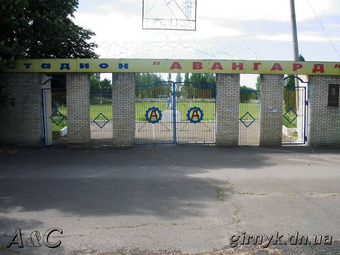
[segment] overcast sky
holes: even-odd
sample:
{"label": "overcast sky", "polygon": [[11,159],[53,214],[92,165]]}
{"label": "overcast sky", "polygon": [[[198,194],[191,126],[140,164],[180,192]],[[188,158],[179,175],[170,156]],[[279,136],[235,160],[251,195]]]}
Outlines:
{"label": "overcast sky", "polygon": [[[187,58],[196,59],[243,59],[276,60],[293,60],[293,52],[290,15],[290,0],[233,0],[197,0],[197,31],[151,31],[142,29],[142,0],[79,0],[79,8],[75,14],[75,23],[92,30],[97,34],[93,39],[99,46],[97,52],[101,58],[172,58],[183,59]],[[309,61],[333,61],[340,62],[340,0],[295,0],[298,32],[299,48],[300,53]],[[166,16],[167,9],[160,9],[164,3],[172,0],[144,0],[148,10],[153,6],[153,15]],[[249,78],[247,82],[252,83],[254,78]],[[176,0],[180,4],[185,0]],[[323,26],[328,34],[329,39],[322,27]],[[322,25],[317,21],[316,14]]]}

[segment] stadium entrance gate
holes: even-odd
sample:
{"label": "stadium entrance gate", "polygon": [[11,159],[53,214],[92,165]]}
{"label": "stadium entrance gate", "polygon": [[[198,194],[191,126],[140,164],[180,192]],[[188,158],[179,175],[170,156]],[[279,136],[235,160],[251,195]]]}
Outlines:
{"label": "stadium entrance gate", "polygon": [[136,86],[135,108],[136,112],[136,144],[215,144],[216,118],[216,110],[215,106],[216,90],[216,85],[203,85],[186,82],[170,82],[160,82],[144,86]]}
{"label": "stadium entrance gate", "polygon": [[308,94],[309,82],[305,82],[300,78],[296,76],[289,76],[284,79],[285,83],[284,91],[283,110],[282,144],[305,144],[307,141],[308,113]]}
{"label": "stadium entrance gate", "polygon": [[[45,145],[58,144],[67,144],[67,115],[66,92],[66,88],[42,88],[42,110],[43,124],[42,122],[43,130],[43,139]],[[52,78],[47,80],[41,84],[43,86],[50,82],[55,80],[64,85],[65,85],[65,81],[57,78]]]}

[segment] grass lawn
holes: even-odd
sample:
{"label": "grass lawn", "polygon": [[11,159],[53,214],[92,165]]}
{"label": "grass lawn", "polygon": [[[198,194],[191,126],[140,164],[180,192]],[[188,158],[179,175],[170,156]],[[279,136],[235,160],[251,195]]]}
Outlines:
{"label": "grass lawn", "polygon": [[[181,112],[181,119],[186,121],[186,116],[187,112],[190,108],[195,106],[201,108],[204,114],[204,120],[215,120],[215,103],[211,102],[194,102],[191,104],[188,102],[180,102],[176,104],[177,111]],[[167,108],[166,102],[136,102],[136,120],[145,120],[145,111],[151,107],[158,107],[163,113]],[[112,107],[110,103],[106,105],[91,105],[90,112],[90,119],[93,120],[97,117],[99,113],[101,113],[106,116],[109,120],[112,120]],[[254,103],[240,103],[240,112],[239,114],[241,118],[247,111],[256,119],[258,119],[258,104]],[[58,109],[60,113],[67,117],[67,107],[59,107]]]}
{"label": "grass lawn", "polygon": [[[259,119],[259,104],[255,103],[240,103],[239,108],[239,116],[240,118],[245,114],[248,112],[257,120]],[[250,119],[245,116],[245,118],[244,120]]]}
{"label": "grass lawn", "polygon": [[[90,112],[90,117],[91,121],[93,120],[101,113],[110,120],[112,120],[112,105],[110,104],[106,104],[108,105],[91,105]],[[59,112],[63,114],[65,117],[67,114],[67,108],[65,107],[58,107]]]}
{"label": "grass lawn", "polygon": [[60,125],[55,124],[57,123],[52,122],[52,131],[59,131],[66,126],[67,126],[67,120],[65,119],[63,120],[58,124]]}
{"label": "grass lawn", "polygon": [[[54,120],[59,124],[57,125],[53,120],[52,123],[52,131],[58,131],[65,127],[66,126],[67,126],[66,109],[65,107],[58,107],[58,111],[63,115],[65,116],[65,118],[59,122],[58,118]],[[61,116],[58,117],[61,118]]]}
{"label": "grass lawn", "polygon": [[[188,102],[180,102],[175,105],[177,109],[181,114],[181,120],[187,120],[187,112],[190,108],[195,106],[200,108],[203,110],[204,116],[203,120],[215,120],[215,103],[211,102],[194,102],[191,104]],[[167,109],[166,102],[136,102],[136,120],[145,120],[145,111],[151,107],[158,107],[162,112]],[[111,122],[112,118],[112,107],[110,103],[105,105],[91,105],[90,112],[90,118],[92,122],[100,112],[107,117]],[[241,118],[247,111],[256,119],[258,119],[258,115],[259,107],[257,103],[241,103],[240,106],[239,117]],[[67,125],[66,120],[63,120],[58,127],[55,123],[53,123],[52,131],[57,131]],[[59,112],[65,116],[67,116],[67,107],[58,107]]]}
{"label": "grass lawn", "polygon": [[[283,117],[283,125],[287,127],[288,128],[296,128],[297,126],[297,117],[293,122],[292,120],[297,116],[294,113],[290,112],[286,114],[286,117],[287,118]],[[285,119],[288,118],[289,121],[287,121],[287,119]],[[285,115],[285,112],[284,113]],[[293,123],[290,123],[291,122]]]}
{"label": "grass lawn", "polygon": [[[194,102],[191,104],[188,102],[180,102],[175,105],[177,109],[181,114],[181,120],[186,121],[187,119],[186,113],[190,108],[195,106],[200,108],[203,110],[204,116],[203,120],[215,120],[215,103],[211,102]],[[163,113],[167,108],[166,102],[162,102],[136,102],[136,119],[141,121],[146,120],[145,115],[146,110],[152,107],[158,107]],[[101,113],[107,117],[111,122],[112,118],[112,104],[105,104],[103,105],[91,105],[90,112],[90,117],[92,121]],[[256,103],[240,103],[239,108],[239,117],[241,118],[244,114],[248,112],[258,121],[259,115],[259,105]],[[64,120],[58,125],[52,122],[52,131],[58,131],[67,125],[67,120]],[[286,127],[291,128],[297,127],[297,122],[296,118],[291,124],[283,117],[283,123]],[[58,107],[59,112],[65,116],[67,116],[67,107]],[[291,120],[295,117],[293,113],[289,112],[286,117]],[[250,119],[250,116],[244,118],[244,120]]]}
{"label": "grass lawn", "polygon": [[[176,108],[181,114],[181,120],[187,120],[187,115],[186,117],[187,112],[190,108],[195,106],[201,108],[204,114],[203,120],[215,120],[216,116],[215,115],[215,103],[211,102],[194,102],[191,104],[188,102],[180,102],[176,104]],[[157,104],[154,102],[136,102],[136,120],[145,120],[145,114],[146,110],[153,106],[158,108],[162,111],[166,110],[166,102],[158,102]],[[241,118],[247,111],[256,119],[258,119],[258,115],[259,107],[257,103],[241,103],[240,106],[239,117]]]}

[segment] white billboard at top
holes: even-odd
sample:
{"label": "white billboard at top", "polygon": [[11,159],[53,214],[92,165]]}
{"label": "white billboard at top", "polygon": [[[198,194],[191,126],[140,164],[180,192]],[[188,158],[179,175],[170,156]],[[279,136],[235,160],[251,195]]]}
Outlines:
{"label": "white billboard at top", "polygon": [[143,29],[160,30],[177,30],[196,31],[196,22],[197,0],[143,0],[142,21],[142,25]]}

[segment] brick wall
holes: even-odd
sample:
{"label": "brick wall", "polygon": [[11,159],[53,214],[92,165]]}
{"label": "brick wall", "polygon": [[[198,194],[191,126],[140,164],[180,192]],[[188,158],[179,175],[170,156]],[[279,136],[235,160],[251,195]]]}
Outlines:
{"label": "brick wall", "polygon": [[113,105],[113,146],[133,146],[135,143],[135,73],[113,73],[112,80],[113,87],[112,91]]}
{"label": "brick wall", "polygon": [[[41,91],[41,82],[47,79],[45,75],[33,73],[14,73],[12,74],[4,74],[0,82],[8,84],[8,91],[12,93],[17,100],[15,107],[0,108],[0,143],[27,145],[43,145]],[[310,76],[308,138],[310,145],[340,145],[340,107],[327,107],[328,84],[340,84],[340,76]],[[240,74],[217,74],[216,109],[217,118],[216,123],[216,144],[222,146],[238,146],[239,124],[239,91]],[[68,144],[89,146],[90,140],[90,124],[89,75],[84,73],[67,73],[67,96]],[[113,146],[133,146],[135,141],[135,82],[133,73],[114,73],[113,78]],[[281,146],[282,134],[283,88],[284,88],[283,75],[261,75],[260,135],[260,146]]]}
{"label": "brick wall", "polygon": [[240,83],[240,74],[216,74],[216,144],[219,146],[238,146],[239,128],[239,105]]}
{"label": "brick wall", "polygon": [[41,90],[41,75],[34,73],[14,73],[12,74],[3,74],[0,82],[6,84],[9,92],[13,95],[16,100],[16,103],[14,107],[10,106],[3,108],[0,107],[0,143],[25,145],[34,146],[38,145],[38,146],[42,145],[43,140],[42,119]]}
{"label": "brick wall", "polygon": [[308,137],[308,141],[311,146],[322,145],[340,145],[340,107],[328,107],[328,84],[340,84],[340,76],[310,76],[309,79],[310,84],[309,93],[309,102]]}
{"label": "brick wall", "polygon": [[67,111],[67,127],[68,125],[67,141],[69,145],[80,146],[88,146],[90,142],[90,85],[89,74],[85,73],[67,73],[66,78],[66,89]]}
{"label": "brick wall", "polygon": [[260,146],[281,146],[282,142],[282,127],[283,105],[284,78],[283,75],[261,75],[260,86],[260,143],[259,141]]}

